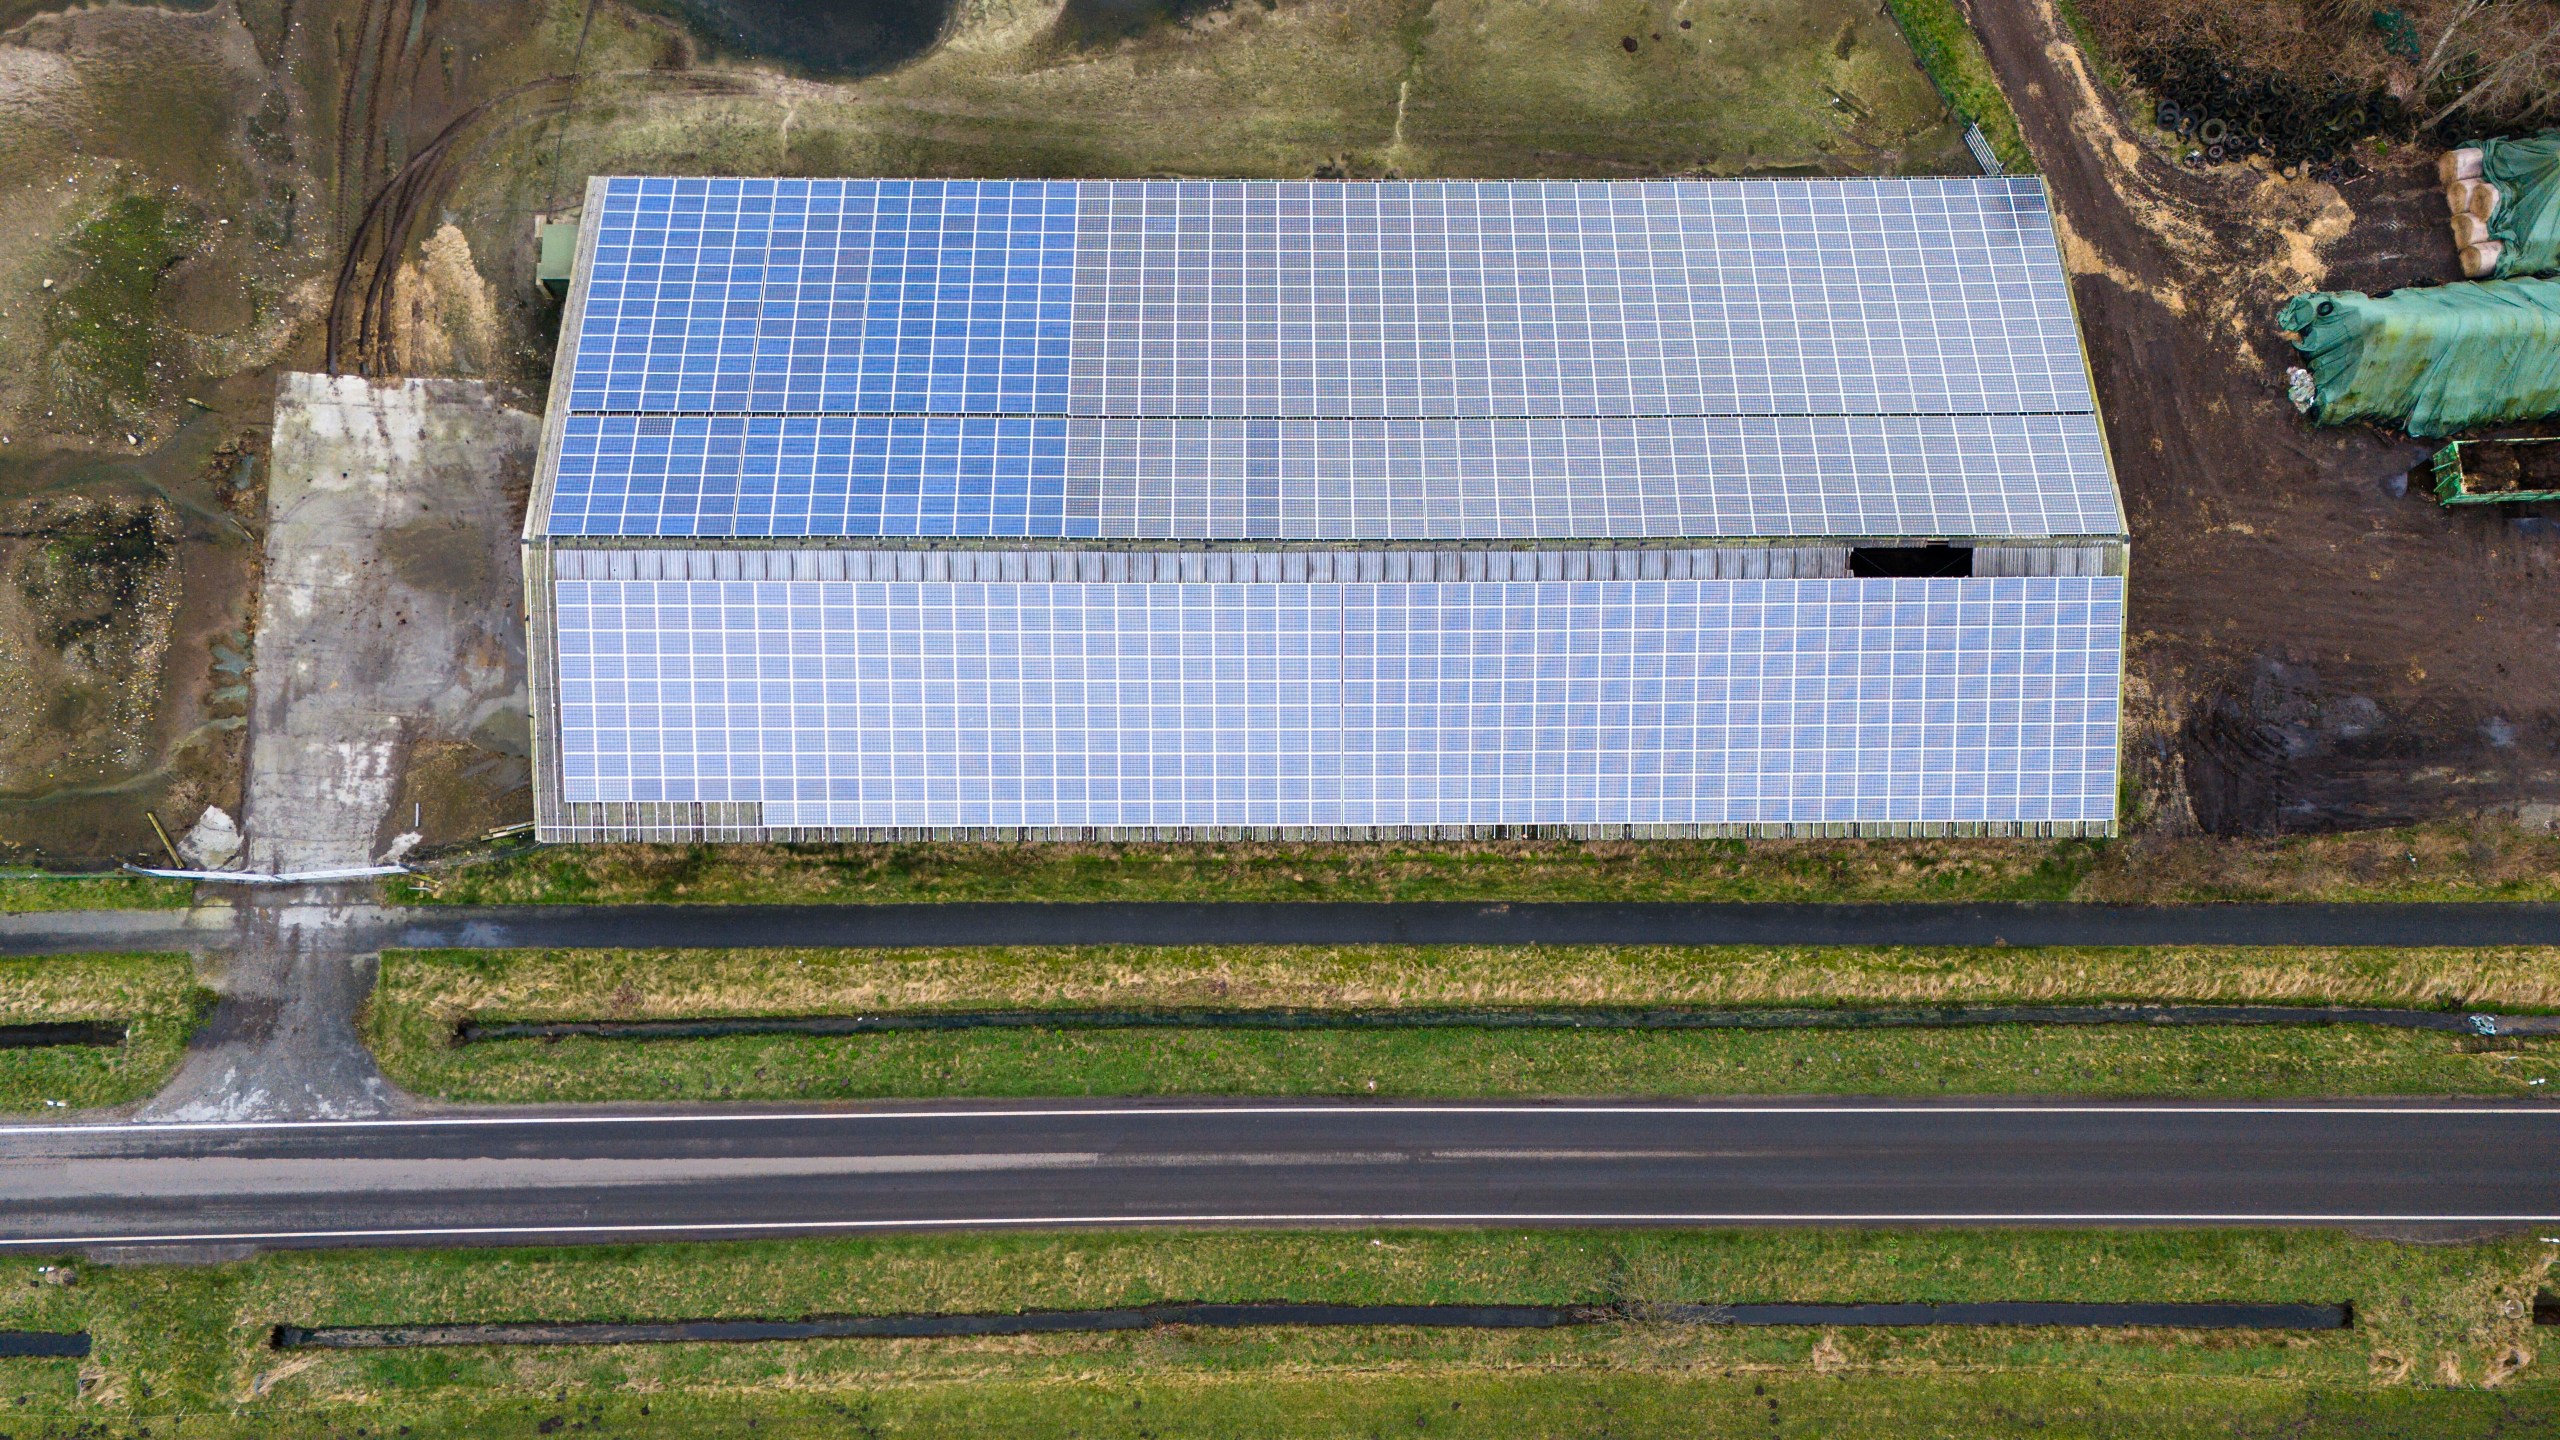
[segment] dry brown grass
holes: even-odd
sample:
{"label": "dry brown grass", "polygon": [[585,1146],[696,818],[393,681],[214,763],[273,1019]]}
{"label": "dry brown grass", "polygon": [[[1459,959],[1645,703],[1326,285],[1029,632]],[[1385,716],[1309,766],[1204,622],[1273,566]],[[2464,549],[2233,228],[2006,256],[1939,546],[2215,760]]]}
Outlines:
{"label": "dry brown grass", "polygon": [[2484,822],[2255,840],[2196,836],[2149,836],[2111,843],[2071,890],[2072,900],[2151,903],[2225,900],[2420,901],[2543,900],[2560,897],[2560,838],[2507,824]]}
{"label": "dry brown grass", "polygon": [[1249,947],[665,952],[639,951],[422,952],[386,956],[376,1002],[447,1025],[468,1016],[519,1018],[635,1018],[1045,1006],[1373,1007],[1471,1005],[1978,1003],[2124,1000],[2358,1004],[2508,1010],[2560,1009],[2560,950],[2355,950],[2176,948],[2078,950],[1673,948],[1361,948]]}
{"label": "dry brown grass", "polygon": [[[2452,123],[2457,129],[2473,122],[2494,128],[2552,114],[2554,91],[2560,91],[2560,48],[2551,43],[2560,10],[2546,0],[2394,0],[2389,6],[2360,0],[2075,0],[2116,58],[2150,46],[2193,44],[2231,56],[2235,67],[2312,83],[2328,75],[2359,86],[2390,89],[2409,100],[2420,116],[2429,115],[2484,82]],[[2384,10],[2400,12],[2415,26],[2420,51],[2416,62],[2392,56],[2372,19]],[[2517,61],[2502,73],[2491,73],[2510,58]]]}
{"label": "dry brown grass", "polygon": [[2155,834],[2108,842],[2007,839],[1883,839],[1123,844],[630,845],[542,847],[500,856],[460,856],[385,887],[391,899],[412,903],[868,903],[938,901],[1377,901],[1396,900],[1841,902],[1846,901],[2464,901],[2560,899],[2560,837],[2490,819],[2382,831],[2261,839]]}
{"label": "dry brown grass", "polygon": [[2091,843],[1943,838],[1917,841],[1736,840],[1109,844],[604,845],[546,847],[497,859],[461,860],[387,887],[395,900],[453,903],[595,902],[752,903],[980,900],[1622,900],[2059,899],[2099,852]]}

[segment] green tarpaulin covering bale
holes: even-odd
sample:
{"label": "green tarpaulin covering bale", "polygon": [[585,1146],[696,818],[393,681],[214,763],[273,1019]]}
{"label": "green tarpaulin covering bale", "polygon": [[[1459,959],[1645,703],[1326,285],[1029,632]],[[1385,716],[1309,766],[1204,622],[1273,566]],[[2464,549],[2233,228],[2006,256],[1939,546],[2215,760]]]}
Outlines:
{"label": "green tarpaulin covering bale", "polygon": [[2473,142],[2482,152],[2482,178],[2498,189],[2498,206],[2487,222],[2488,234],[2503,247],[2493,274],[2499,278],[2527,276],[2560,270],[2560,130],[2530,138]]}
{"label": "green tarpaulin covering bale", "polygon": [[2281,328],[2296,333],[2312,384],[2304,412],[2322,424],[2373,421],[2397,426],[2413,436],[2433,438],[2476,427],[2560,415],[2560,279],[2513,279],[2399,290],[2379,297],[2346,291],[2294,296],[2278,313]]}

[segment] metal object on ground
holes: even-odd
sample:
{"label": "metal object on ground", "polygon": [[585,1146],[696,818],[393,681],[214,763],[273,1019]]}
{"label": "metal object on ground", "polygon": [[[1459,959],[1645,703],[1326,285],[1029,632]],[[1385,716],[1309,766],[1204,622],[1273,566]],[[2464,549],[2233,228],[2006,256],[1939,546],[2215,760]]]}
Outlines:
{"label": "metal object on ground", "polygon": [[348,867],[287,873],[215,871],[172,868],[166,869],[127,865],[123,868],[132,873],[152,878],[189,880],[204,883],[233,883],[249,885],[288,885],[329,883],[411,873],[405,865],[392,864],[358,867]]}
{"label": "metal object on ground", "polygon": [[1988,177],[1997,177],[2004,174],[2003,168],[1985,134],[1977,122],[1968,121],[1963,136],[1964,143],[1984,175]]}
{"label": "metal object on ground", "polygon": [[2431,460],[2435,496],[2445,505],[2515,504],[2560,501],[2560,437],[2536,439],[2455,441],[2440,448]]}

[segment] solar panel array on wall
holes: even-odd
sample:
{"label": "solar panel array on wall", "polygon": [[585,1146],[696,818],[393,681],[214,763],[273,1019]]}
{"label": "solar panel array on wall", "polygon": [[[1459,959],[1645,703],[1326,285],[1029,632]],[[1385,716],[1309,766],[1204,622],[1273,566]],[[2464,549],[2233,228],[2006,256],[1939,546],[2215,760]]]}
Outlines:
{"label": "solar panel array on wall", "polygon": [[[528,538],[544,837],[1609,833],[2105,831],[2113,822],[2123,606],[2122,521],[2041,184],[2033,179],[1583,183],[787,181],[609,178],[591,183]],[[1854,579],[1848,547],[1925,539],[1978,547],[1971,578]]]}

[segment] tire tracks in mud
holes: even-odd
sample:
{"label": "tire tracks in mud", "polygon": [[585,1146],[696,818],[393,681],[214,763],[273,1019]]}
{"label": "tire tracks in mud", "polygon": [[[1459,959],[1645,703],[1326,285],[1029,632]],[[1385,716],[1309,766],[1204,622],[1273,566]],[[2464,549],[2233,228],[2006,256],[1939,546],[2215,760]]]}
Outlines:
{"label": "tire tracks in mud", "polygon": [[455,159],[474,142],[507,128],[564,115],[574,106],[581,83],[621,81],[647,84],[659,95],[737,95],[753,88],[745,77],[713,73],[639,70],[594,75],[554,74],[529,81],[482,100],[458,114],[424,146],[412,154],[373,194],[345,245],[333,288],[326,329],[325,369],[335,375],[352,368],[368,376],[382,373],[380,359],[395,326],[394,278],[418,218],[447,189]]}
{"label": "tire tracks in mud", "polygon": [[[2128,775],[2158,802],[2162,827],[2234,833],[2352,829],[2473,813],[2548,794],[2560,767],[2560,647],[2515,641],[2560,630],[2560,594],[2544,577],[2559,561],[2489,517],[2450,516],[2391,482],[2413,464],[2413,446],[2377,429],[2306,427],[2282,398],[2282,367],[2291,361],[2271,314],[2281,295],[2328,287],[2381,288],[2451,279],[2451,247],[2418,244],[2411,218],[2432,195],[2432,175],[2413,157],[2373,158],[2366,175],[2340,184],[2296,183],[2248,166],[2185,169],[2150,146],[2048,0],[1968,0],[1969,16],[2049,185],[2134,544],[2123,748]],[[2501,749],[2473,740],[2494,717],[2515,740]],[[2275,673],[2282,714],[2259,703]]]}

